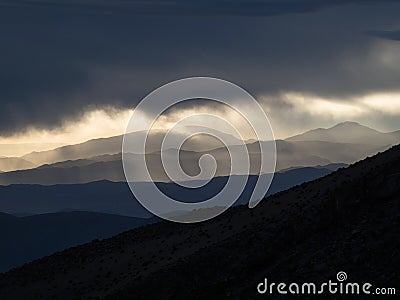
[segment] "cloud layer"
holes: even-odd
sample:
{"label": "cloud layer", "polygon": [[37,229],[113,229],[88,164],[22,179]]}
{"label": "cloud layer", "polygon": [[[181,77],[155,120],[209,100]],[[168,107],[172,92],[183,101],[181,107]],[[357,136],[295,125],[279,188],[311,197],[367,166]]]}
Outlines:
{"label": "cloud layer", "polygon": [[0,29],[2,40],[0,51],[0,135],[7,136],[33,127],[51,129],[80,118],[89,111],[110,107],[118,109],[133,108],[143,96],[159,86],[173,80],[190,76],[212,76],[229,80],[242,86],[256,96],[270,95],[277,114],[287,103],[278,99],[282,93],[293,93],[345,102],[343,105],[357,105],[356,98],[364,95],[397,91],[400,80],[400,63],[398,35],[400,4],[390,1],[304,1],[231,1],[228,7],[225,1],[165,1],[161,4],[157,1],[116,1],[110,6],[111,1],[0,1]]}

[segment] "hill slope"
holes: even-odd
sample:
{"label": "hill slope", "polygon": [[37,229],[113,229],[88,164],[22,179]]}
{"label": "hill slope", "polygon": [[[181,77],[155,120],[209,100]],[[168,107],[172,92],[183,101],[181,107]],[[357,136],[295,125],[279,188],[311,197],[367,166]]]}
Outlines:
{"label": "hill slope", "polygon": [[[346,271],[352,282],[370,282],[375,287],[398,287],[400,255],[399,227],[400,171],[400,145],[320,179],[296,187],[268,198],[253,210],[243,206],[231,209],[217,218],[200,224],[179,224],[163,222],[124,233],[109,239],[80,246],[43,259],[7,273],[0,275],[0,295],[3,299],[53,297],[60,299],[87,298],[131,299],[134,295],[135,299],[172,298],[177,299],[240,298],[251,299],[256,297],[256,287],[265,277],[274,282],[326,282],[330,279],[334,281],[337,271]],[[324,297],[337,299],[337,295],[328,295]]]}

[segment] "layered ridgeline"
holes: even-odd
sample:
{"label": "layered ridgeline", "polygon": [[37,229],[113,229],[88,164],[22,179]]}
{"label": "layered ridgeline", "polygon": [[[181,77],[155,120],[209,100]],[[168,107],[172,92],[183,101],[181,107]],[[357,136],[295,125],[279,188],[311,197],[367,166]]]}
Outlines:
{"label": "layered ridgeline", "polygon": [[[102,180],[107,180],[116,182],[125,181],[121,159],[121,150],[122,136],[93,140],[80,144],[61,147],[54,150],[32,153],[19,158],[3,158],[4,162],[0,159],[0,170],[9,172],[0,173],[0,184],[5,185],[22,183],[47,185],[56,184],[68,184],[85,183]],[[295,167],[326,165],[334,163],[342,163],[349,164],[389,148],[400,141],[400,131],[389,133],[382,133],[356,123],[346,122],[327,129],[317,129],[283,140],[277,140],[277,170]],[[230,172],[230,158],[226,149],[218,140],[205,136],[200,136],[189,140],[179,152],[182,167],[189,174],[195,175],[199,172],[198,159],[205,154],[210,154],[215,158],[218,164],[216,176],[227,176]],[[160,146],[165,132],[155,132],[150,135],[146,158],[154,181],[169,181],[161,165],[161,159]],[[247,145],[252,163],[250,174],[258,174],[258,168],[260,156],[258,145],[249,141]],[[140,149],[135,153],[130,154],[130,162],[139,174],[143,174],[138,163]],[[225,141],[231,145],[239,144],[238,140],[228,134],[223,134]],[[167,149],[163,154],[166,159],[175,155],[178,150],[174,149]],[[12,164],[11,160],[18,160],[18,164]],[[131,134],[140,135],[145,133],[139,132]],[[16,169],[29,169],[25,170],[9,171]],[[4,161],[9,161],[8,165]]]}
{"label": "layered ridgeline", "polygon": [[[92,211],[136,217],[147,217],[151,215],[136,200],[129,189],[127,183],[122,182],[98,181],[84,184],[60,184],[48,186],[23,184],[0,186],[0,211],[20,216],[48,213],[63,211]],[[321,167],[310,167],[290,169],[282,172],[276,173],[268,193],[268,195],[287,189],[291,187],[320,177],[328,174],[342,165],[330,165]],[[220,191],[227,182],[228,177],[215,177],[204,188],[198,189],[185,188],[175,183],[156,182],[157,186],[165,193],[173,198],[183,202],[187,201],[198,202],[206,200]],[[257,178],[251,176],[237,204],[247,203]],[[143,190],[151,187],[152,183],[141,182],[136,184]],[[166,210],[166,214],[172,213]]]}
{"label": "layered ridgeline", "polygon": [[[64,251],[0,275],[0,299],[49,298],[66,299],[77,298],[139,299],[164,298],[244,298],[249,299],[257,297],[257,285],[267,277],[269,282],[299,283],[308,282],[322,283],[331,280],[336,281],[337,271],[345,271],[348,275],[348,282],[370,283],[375,287],[399,287],[400,242],[398,238],[400,233],[400,145],[389,150],[311,182],[297,186],[268,198],[253,209],[242,206],[233,208],[216,218],[199,224],[181,224],[162,222],[130,231],[102,241],[97,241]],[[326,298],[337,296],[327,294]]]}

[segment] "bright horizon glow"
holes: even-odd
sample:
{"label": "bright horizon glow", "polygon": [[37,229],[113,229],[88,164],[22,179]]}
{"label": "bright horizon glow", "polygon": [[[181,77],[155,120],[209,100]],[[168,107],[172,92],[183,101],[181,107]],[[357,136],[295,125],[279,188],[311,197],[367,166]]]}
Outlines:
{"label": "bright horizon glow", "polygon": [[[285,101],[290,107],[285,109],[285,116],[276,108],[269,106],[269,97],[261,97],[261,102],[271,122],[276,139],[283,139],[319,127],[330,127],[338,123],[346,121],[354,121],[381,131],[391,131],[379,128],[379,122],[369,123],[370,117],[378,113],[400,119],[400,93],[393,92],[389,93],[376,93],[354,99],[338,101],[315,97],[291,92],[283,94]],[[109,137],[123,134],[132,112],[130,109],[120,110],[113,109],[107,110],[101,108],[88,112],[79,120],[66,122],[59,128],[48,130],[42,130],[31,128],[24,132],[8,137],[0,137],[0,156],[21,156],[31,152],[49,150],[64,145],[81,143],[92,139]],[[205,107],[175,110],[166,115],[162,115],[153,126],[154,129],[166,130],[171,128],[177,121],[186,116],[198,113],[209,113],[211,108]],[[218,109],[213,108],[212,113],[223,117],[237,126],[240,131],[248,135],[243,137],[247,140],[256,138],[248,129],[248,125],[237,112],[227,109]],[[307,116],[315,123],[309,124],[300,123]],[[147,121],[146,113],[142,113],[140,117]],[[297,117],[298,126],[292,116]],[[399,130],[400,128],[391,128],[391,130]],[[224,131],[223,127],[218,130]]]}
{"label": "bright horizon glow", "polygon": [[[87,113],[79,120],[74,122],[70,121],[65,123],[61,128],[50,130],[41,130],[33,128],[29,129],[25,132],[9,137],[0,137],[0,156],[5,155],[2,150],[2,145],[13,144],[19,144],[18,151],[13,155],[6,156],[21,156],[34,151],[41,151],[50,150],[56,148],[53,144],[64,144],[64,145],[81,143],[91,139],[109,137],[122,134],[132,110],[113,111],[109,114],[104,110],[95,110]],[[30,144],[24,149],[21,145]],[[49,145],[46,148],[39,144]]]}
{"label": "bright horizon glow", "polygon": [[377,94],[365,97],[361,101],[364,105],[372,109],[374,109],[382,113],[388,114],[391,115],[400,115],[400,94],[392,93],[387,93],[385,94]]}
{"label": "bright horizon glow", "polygon": [[[342,122],[349,121],[357,122],[361,124],[382,132],[388,132],[400,130],[400,92],[374,93],[359,97],[343,100],[324,98],[292,92],[282,94],[276,98],[269,96],[260,97],[263,106],[269,118],[276,133],[276,137],[282,139],[299,134],[312,129],[319,128],[328,128]],[[382,127],[383,121],[388,118],[393,119],[392,126]]]}

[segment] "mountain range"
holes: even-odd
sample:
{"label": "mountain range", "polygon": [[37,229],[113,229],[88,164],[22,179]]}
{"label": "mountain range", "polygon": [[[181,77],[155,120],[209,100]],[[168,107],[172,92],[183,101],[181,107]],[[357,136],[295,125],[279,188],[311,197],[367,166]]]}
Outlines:
{"label": "mountain range", "polygon": [[[267,278],[269,282],[299,283],[310,282],[320,284],[329,280],[337,283],[336,274],[340,271],[347,272],[348,282],[369,283],[374,287],[399,288],[400,242],[398,238],[400,231],[400,145],[336,171],[316,180],[296,186],[268,197],[253,209],[243,206],[234,207],[216,218],[199,224],[181,224],[162,222],[128,231],[108,239],[89,243],[46,257],[0,275],[0,299],[50,298],[65,299],[77,298],[136,299],[153,299],[161,297],[169,299],[239,298],[254,299],[258,297],[257,286]],[[274,294],[274,299],[286,299],[287,295]],[[328,294],[324,298],[337,299],[338,295]]]}
{"label": "mountain range", "polygon": [[[122,136],[93,140],[77,145],[65,146],[48,151],[31,153],[21,158],[0,158],[0,184],[5,186],[0,186],[0,211],[11,215],[2,215],[3,228],[13,233],[9,238],[15,242],[6,242],[2,248],[3,263],[0,264],[0,269],[4,270],[43,256],[99,237],[103,238],[146,223],[152,215],[135,200],[126,183],[122,168],[121,151]],[[270,196],[306,182],[320,178],[359,160],[385,150],[396,141],[399,132],[381,133],[356,123],[346,122],[327,129],[318,129],[284,140],[277,140],[277,172],[266,196]],[[213,155],[218,164],[217,171],[207,188],[195,192],[180,187],[175,183],[171,183],[162,168],[159,148],[164,132],[155,132],[151,136],[146,160],[158,187],[180,201],[202,201],[213,195],[223,187],[230,171],[229,156],[226,149],[215,140],[202,136],[186,144],[179,152],[182,167],[190,176],[199,173],[198,159],[205,154]],[[67,238],[61,242],[56,232],[65,232],[68,222],[81,225],[85,216],[94,221],[82,239],[79,226],[70,226],[68,233],[71,238]],[[259,155],[259,144],[248,140],[247,147],[252,163],[250,174],[258,174]],[[256,177],[251,175],[248,184],[235,205],[247,204]],[[46,224],[42,228],[51,228],[53,233],[47,235],[47,243],[36,244],[36,237],[40,236],[40,231],[35,222]],[[116,221],[112,232],[103,226],[98,227],[95,231],[91,226],[97,222],[102,225],[102,220]],[[145,172],[135,165],[140,154],[129,152],[130,162],[138,174]],[[163,154],[168,159],[176,154],[177,149],[167,149]],[[29,249],[30,255],[14,254],[12,249]],[[233,137],[228,135],[224,137],[233,145],[239,142]],[[61,223],[49,216],[61,214],[60,220],[69,220]],[[165,214],[184,214],[188,212],[172,212],[166,211]],[[20,232],[31,232],[32,240]],[[145,189],[149,183],[138,182]],[[30,218],[36,221],[32,223],[26,221]],[[130,224],[128,229],[120,224]],[[232,146],[233,151],[237,151],[237,146]],[[10,171],[14,168],[26,169]],[[20,236],[20,240],[11,237]],[[129,222],[124,216],[130,217]]]}
{"label": "mountain range", "polygon": [[[0,173],[0,185],[19,184],[39,184],[43,185],[87,183],[102,180],[107,180],[117,182],[125,181],[121,158],[121,150],[122,136],[92,140],[81,144],[66,146],[48,151],[31,153],[20,158],[2,158],[10,162],[8,167],[0,162],[0,170],[9,172]],[[327,129],[317,129],[283,140],[276,140],[277,152],[277,171],[293,167],[326,165],[334,163],[342,163],[349,164],[384,150],[400,141],[400,131],[389,133],[382,133],[353,122],[346,122]],[[226,148],[221,146],[215,141],[206,137],[201,137],[185,144],[179,153],[182,167],[189,175],[196,175],[199,171],[198,159],[205,154],[210,154],[215,158],[218,165],[215,176],[226,176],[230,174],[230,158]],[[160,146],[164,132],[157,132],[151,135],[146,159],[154,181],[165,182],[171,181],[162,168]],[[248,142],[247,146],[252,164],[250,174],[259,174],[260,155],[258,143]],[[139,176],[146,171],[140,169],[138,161],[141,157],[134,153],[130,153],[130,163],[137,172],[138,181],[147,179]],[[176,154],[176,149],[169,149],[162,154],[167,158]],[[238,142],[234,137],[224,134],[232,145]],[[9,171],[18,166],[24,170]],[[11,164],[11,160],[18,161],[19,165]],[[198,147],[206,141],[206,146]],[[135,135],[140,135],[144,132],[139,132]],[[233,147],[233,152],[237,148]]]}
{"label": "mountain range", "polygon": [[[69,160],[75,160],[110,154],[117,154],[121,152],[123,137],[122,135],[112,137],[96,139],[75,145],[69,145],[46,151],[35,152],[22,156],[22,158],[37,165],[48,164]],[[192,139],[188,140],[181,149],[188,151],[204,151],[219,147],[223,144],[207,135],[200,135]],[[153,130],[148,133],[146,144],[146,153],[150,153],[160,151],[163,140],[168,131],[164,130]],[[231,135],[215,130],[208,129],[208,131],[214,132],[219,135],[229,144],[239,144],[238,139]],[[127,138],[134,140],[143,139],[147,132],[142,131],[132,133],[128,133]],[[133,143],[130,150],[131,153],[142,153],[140,145]],[[179,140],[184,136],[182,133],[173,133],[171,139]],[[201,131],[201,127],[196,128]]]}

